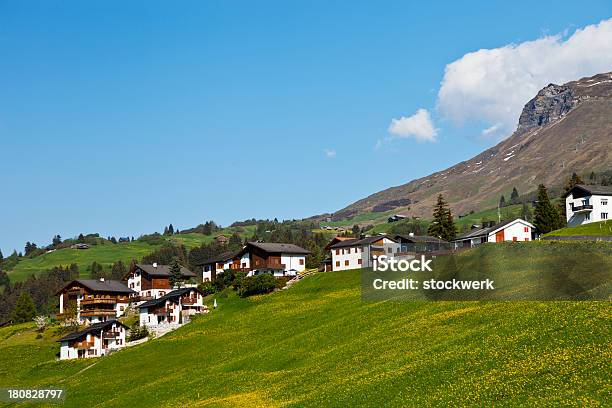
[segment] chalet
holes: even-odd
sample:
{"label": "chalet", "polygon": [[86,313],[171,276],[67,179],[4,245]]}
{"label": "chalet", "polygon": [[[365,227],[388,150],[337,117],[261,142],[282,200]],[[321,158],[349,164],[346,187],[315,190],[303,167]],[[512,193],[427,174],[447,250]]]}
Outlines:
{"label": "chalet", "polygon": [[60,360],[82,358],[91,358],[106,355],[109,351],[119,349],[125,346],[127,334],[129,330],[128,327],[116,320],[108,320],[104,322],[92,324],[84,330],[67,335],[58,340],[60,344]]}
{"label": "chalet", "polygon": [[[128,287],[136,292],[134,301],[145,301],[161,297],[168,293],[173,289],[170,284],[170,271],[171,267],[168,265],[160,265],[154,263],[150,265],[146,264],[135,264],[124,278],[127,282]],[[181,275],[183,279],[187,281],[196,278],[196,274],[186,268],[181,266]]]}
{"label": "chalet", "polygon": [[396,235],[395,240],[400,244],[400,253],[432,252],[450,250],[451,246],[449,242],[436,237],[428,236],[418,236],[411,233],[408,235]]}
{"label": "chalet", "polygon": [[474,228],[470,231],[456,238],[452,242],[455,249],[474,247],[487,242],[522,241],[528,241],[532,240],[532,234],[535,228],[531,223],[521,219],[515,219],[495,224],[494,222],[484,223],[482,227]]}
{"label": "chalet", "polygon": [[58,291],[60,315],[64,315],[69,308],[76,307],[75,316],[79,321],[87,323],[93,323],[102,322],[122,316],[130,301],[130,296],[137,294],[119,281],[101,279],[100,280],[86,279],[73,280]]}
{"label": "chalet", "polygon": [[388,223],[391,223],[403,220],[407,218],[407,216],[398,214],[396,214],[389,217],[388,218]]}
{"label": "chalet", "polygon": [[352,269],[363,268],[372,266],[373,256],[378,256],[382,255],[393,256],[399,252],[400,246],[396,240],[387,236],[379,235],[359,239],[355,238],[338,242],[328,247],[331,252],[332,264],[332,271],[338,271]]}
{"label": "chalet", "polygon": [[201,263],[203,270],[203,280],[214,280],[216,276],[226,270],[236,270],[247,272],[247,276],[251,276],[265,273],[272,274],[277,277],[288,276],[296,276],[298,272],[305,270],[305,258],[310,252],[294,244],[274,243],[250,242],[240,250],[235,252],[227,252],[207,260]]}
{"label": "chalet", "polygon": [[215,240],[218,244],[223,245],[227,244],[229,241],[229,239],[227,237],[223,235],[220,235],[216,237],[215,236]]}
{"label": "chalet", "polygon": [[567,194],[565,198],[566,214],[567,222],[568,226],[574,226],[593,222],[602,221],[609,219],[612,206],[612,186],[597,186],[575,185]]}
{"label": "chalet", "polygon": [[229,251],[222,253],[217,256],[207,259],[201,264],[203,272],[202,279],[203,282],[214,281],[217,275],[228,269],[240,269],[241,263],[247,262],[245,257],[244,261],[240,255],[241,250],[236,251]]}
{"label": "chalet", "polygon": [[162,324],[179,324],[184,323],[193,315],[198,314],[208,309],[203,303],[203,294],[199,289],[193,287],[189,288],[182,288],[174,290],[158,298],[147,301],[139,305],[140,319],[140,326],[156,326]]}

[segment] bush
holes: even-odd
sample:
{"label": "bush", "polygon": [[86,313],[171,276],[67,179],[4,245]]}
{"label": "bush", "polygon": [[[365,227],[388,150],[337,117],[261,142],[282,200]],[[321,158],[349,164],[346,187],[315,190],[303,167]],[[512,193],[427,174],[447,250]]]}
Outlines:
{"label": "bush", "polygon": [[149,336],[149,332],[146,326],[140,326],[137,324],[131,327],[128,339],[129,342],[138,340]]}
{"label": "bush", "polygon": [[204,282],[198,285],[198,287],[204,296],[205,296],[216,293],[217,291],[215,286],[210,282]]}
{"label": "bush", "polygon": [[277,282],[276,278],[269,274],[263,274],[255,276],[243,278],[240,289],[238,291],[239,296],[244,297],[260,294],[264,294],[272,292],[276,288]]}

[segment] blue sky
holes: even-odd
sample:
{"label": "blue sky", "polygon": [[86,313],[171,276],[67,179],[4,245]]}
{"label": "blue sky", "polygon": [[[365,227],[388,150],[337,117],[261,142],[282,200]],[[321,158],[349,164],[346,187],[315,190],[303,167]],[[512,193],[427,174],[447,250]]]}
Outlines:
{"label": "blue sky", "polygon": [[[592,73],[609,62],[600,58],[601,48],[587,52],[570,42],[576,31],[609,19],[612,9],[607,1],[582,3],[536,2],[471,2],[467,4],[424,2],[242,2],[229,1],[191,2],[61,2],[1,1],[0,6],[0,248],[6,257],[14,248],[21,251],[26,240],[47,245],[54,234],[70,237],[81,232],[123,236],[159,231],[170,222],[182,230],[212,218],[223,225],[246,218],[299,218],[339,209],[367,195],[453,165],[489,147],[506,134],[517,110],[541,84]],[[538,54],[554,51],[559,46],[581,51],[567,59],[587,61],[559,72],[558,66],[540,69],[539,62],[522,60],[525,54],[512,47],[543,38],[550,40]],[[513,64],[524,67],[532,81],[509,99],[515,98],[511,112],[499,113],[504,90],[493,88],[487,96],[478,93],[500,72],[511,90],[518,87],[504,75],[516,72]],[[600,26],[582,33],[588,43],[612,43],[606,27]],[[500,71],[487,71],[499,53],[467,54],[482,49],[501,50]],[[474,62],[488,73],[477,82],[468,79]],[[446,66],[456,61],[456,74],[445,76]],[[393,118],[403,125],[389,132]],[[410,120],[422,108],[426,113]]]}

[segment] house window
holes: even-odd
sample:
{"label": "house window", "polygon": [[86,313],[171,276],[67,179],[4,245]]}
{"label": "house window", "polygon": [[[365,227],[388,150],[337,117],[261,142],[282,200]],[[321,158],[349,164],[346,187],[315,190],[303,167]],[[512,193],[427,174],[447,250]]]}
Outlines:
{"label": "house window", "polygon": [[601,203],[602,205],[606,205],[608,204],[608,200],[606,199],[601,199]]}
{"label": "house window", "polygon": [[336,261],[336,267],[339,267],[340,265],[340,261]]}
{"label": "house window", "polygon": [[304,265],[304,259],[299,259],[299,263],[300,265]]}
{"label": "house window", "polygon": [[345,260],[345,266],[349,266],[349,260]]}
{"label": "house window", "polygon": [[586,221],[590,220],[590,213],[586,213],[585,216],[585,220],[588,220]]}
{"label": "house window", "polygon": [[528,227],[524,227],[524,232],[527,233],[529,232],[529,228]]}
{"label": "house window", "polygon": [[526,238],[523,240],[528,241],[529,241],[529,238]]}
{"label": "house window", "polygon": [[601,213],[601,219],[604,220],[608,219],[608,213]]}
{"label": "house window", "polygon": [[338,249],[336,249],[336,255],[339,255],[340,254],[340,250]]}
{"label": "house window", "polygon": [[124,306],[120,306],[120,311],[124,311]]}
{"label": "house window", "polygon": [[517,241],[517,237],[513,237],[513,241]]}
{"label": "house window", "polygon": [[392,249],[390,246],[388,249],[388,253],[392,253]]}
{"label": "house window", "polygon": [[362,263],[362,259],[358,259],[358,264],[361,265]]}

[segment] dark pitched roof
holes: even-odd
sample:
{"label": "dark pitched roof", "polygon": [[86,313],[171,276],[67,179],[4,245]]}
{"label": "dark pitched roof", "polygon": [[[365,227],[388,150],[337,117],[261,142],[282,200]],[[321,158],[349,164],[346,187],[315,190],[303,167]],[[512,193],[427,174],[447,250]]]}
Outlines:
{"label": "dark pitched roof", "polygon": [[[157,265],[155,268],[153,265],[145,264],[138,264],[135,266],[144,271],[150,275],[155,276],[170,276],[170,265]],[[192,272],[185,267],[181,266],[181,273],[183,277],[196,277],[196,274]]]}
{"label": "dark pitched roof", "polygon": [[406,241],[414,243],[423,243],[421,242],[430,243],[446,243],[448,242],[437,237],[429,236],[414,236],[396,235],[396,239],[400,238]]}
{"label": "dark pitched roof", "polygon": [[76,283],[89,289],[96,292],[115,293],[132,294],[136,292],[126,286],[123,282],[114,280],[104,280],[104,281],[92,279],[78,279],[70,282],[57,292],[58,293],[62,292],[66,288]]}
{"label": "dark pitched roof", "polygon": [[115,323],[116,323],[128,329],[130,328],[116,319],[111,319],[113,320],[108,320],[104,322],[92,324],[85,329],[77,332],[71,333],[65,336],[58,340],[58,342],[74,340],[78,339],[90,333],[95,333],[109,328]]}
{"label": "dark pitched roof", "polygon": [[612,195],[612,186],[585,185],[577,184],[568,192],[568,194],[577,189],[587,193],[591,195]]}
{"label": "dark pitched roof", "polygon": [[518,220],[520,220],[531,225],[530,223],[519,218],[515,218],[510,220],[504,221],[494,225],[492,227],[482,228],[475,229],[466,233],[461,235],[452,241],[458,241],[477,237],[482,236],[488,236],[490,233]]}
{"label": "dark pitched roof", "polygon": [[227,251],[222,253],[218,255],[205,260],[197,264],[198,265],[204,265],[211,264],[219,262],[227,261],[232,259],[240,254],[241,250],[236,250],[238,251]]}
{"label": "dark pitched roof", "polygon": [[175,299],[193,290],[197,291],[201,294],[203,294],[198,288],[194,287],[183,288],[177,289],[159,298],[147,301],[137,307],[144,308],[158,305],[163,303],[167,300],[171,299]]}
{"label": "dark pitched roof", "polygon": [[360,239],[353,239],[342,241],[338,243],[331,246],[330,249],[344,248],[349,247],[364,245],[369,245],[383,238],[386,238],[390,240],[395,242],[394,238],[384,235],[376,235],[378,236],[373,236]]}
{"label": "dark pitched roof", "polygon": [[246,245],[255,247],[269,253],[277,253],[300,254],[310,254],[310,251],[293,244],[281,243],[270,243],[254,242],[250,242]]}

